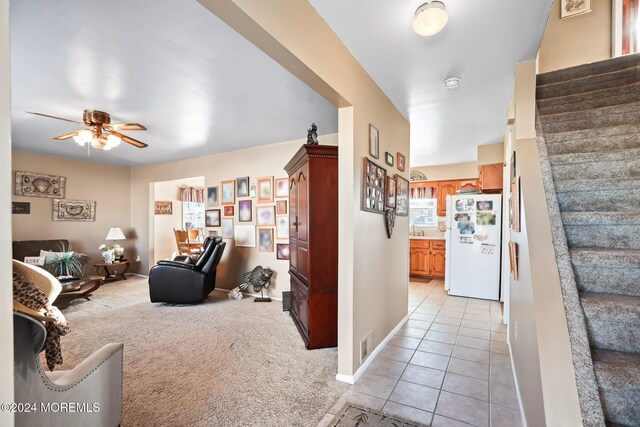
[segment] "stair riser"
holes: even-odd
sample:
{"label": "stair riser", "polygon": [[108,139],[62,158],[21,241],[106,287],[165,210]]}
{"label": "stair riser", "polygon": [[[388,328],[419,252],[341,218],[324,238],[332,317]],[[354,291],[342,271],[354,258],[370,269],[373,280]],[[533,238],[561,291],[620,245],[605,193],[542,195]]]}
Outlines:
{"label": "stair riser", "polygon": [[621,426],[637,426],[640,419],[640,390],[616,389],[605,389],[600,386],[599,390],[603,406],[603,410],[607,421],[611,423],[615,423]]}
{"label": "stair riser", "polygon": [[584,78],[568,81],[558,84],[554,84],[538,86],[536,93],[536,99],[545,99],[595,91],[632,84],[640,80],[640,68],[634,67],[607,74],[595,75]]}
{"label": "stair riser", "polygon": [[571,131],[583,130],[624,125],[632,125],[637,124],[640,120],[640,112],[634,110],[634,112],[604,115],[592,118],[581,118],[550,123],[543,120],[542,125],[543,131],[548,134]]}
{"label": "stair riser", "polygon": [[585,318],[590,339],[591,346],[600,349],[636,353],[640,352],[640,322],[626,323],[616,321],[608,316],[601,318],[596,318],[590,317],[589,313],[585,311]]}
{"label": "stair riser", "polygon": [[640,176],[640,159],[622,160],[563,164],[552,165],[552,174],[554,180],[587,179],[631,178]]}
{"label": "stair riser", "polygon": [[565,231],[569,248],[585,248],[589,247],[602,248],[627,249],[640,249],[640,233],[637,232],[640,230],[640,225],[634,224],[629,225],[565,225]]}
{"label": "stair riser", "polygon": [[583,130],[564,132],[549,134],[544,134],[547,144],[551,144],[574,140],[587,140],[591,139],[617,137],[623,135],[638,135],[640,131],[635,123],[630,125],[625,125],[614,127],[608,127],[604,128]]}
{"label": "stair riser", "polygon": [[582,192],[574,192],[558,193],[557,196],[561,211],[591,212],[608,211],[615,207],[616,211],[621,212],[640,211],[640,189],[633,189],[631,190],[588,191]]}
{"label": "stair riser", "polygon": [[574,121],[579,120],[590,121],[599,119],[605,117],[619,114],[624,115],[628,115],[633,114],[640,115],[640,105],[637,101],[632,103],[628,103],[613,105],[603,108],[592,109],[577,111],[572,111],[549,115],[542,116],[544,121],[547,125],[558,123],[565,123],[568,121]]}
{"label": "stair riser", "polygon": [[640,148],[640,133],[634,134],[620,135],[615,137],[586,139],[580,140],[573,140],[555,143],[547,143],[548,154],[552,155],[576,153],[599,152],[605,152],[619,150]]}
{"label": "stair riser", "polygon": [[593,63],[587,67],[583,66],[579,66],[541,74],[537,76],[537,85],[543,85],[576,79],[599,74],[610,73],[640,65],[640,54],[628,55]]}
{"label": "stair riser", "polygon": [[578,288],[581,292],[604,293],[609,293],[619,295],[628,295],[640,297],[640,268],[633,269],[605,268],[590,266],[576,266],[574,263],[574,273],[578,284]]}
{"label": "stair riser", "polygon": [[565,97],[551,98],[537,101],[538,111],[541,116],[577,111],[587,111],[593,109],[640,101],[640,84],[633,84],[626,86],[613,88],[600,91],[574,95],[569,95]]}

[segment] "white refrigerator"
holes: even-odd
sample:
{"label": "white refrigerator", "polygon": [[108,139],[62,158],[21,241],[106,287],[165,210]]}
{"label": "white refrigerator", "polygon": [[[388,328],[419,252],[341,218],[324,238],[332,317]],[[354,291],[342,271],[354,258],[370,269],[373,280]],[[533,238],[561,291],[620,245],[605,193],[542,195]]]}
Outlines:
{"label": "white refrigerator", "polygon": [[499,300],[501,261],[501,229],[502,195],[464,194],[463,195],[447,196],[446,241],[445,287],[451,295],[494,300]]}

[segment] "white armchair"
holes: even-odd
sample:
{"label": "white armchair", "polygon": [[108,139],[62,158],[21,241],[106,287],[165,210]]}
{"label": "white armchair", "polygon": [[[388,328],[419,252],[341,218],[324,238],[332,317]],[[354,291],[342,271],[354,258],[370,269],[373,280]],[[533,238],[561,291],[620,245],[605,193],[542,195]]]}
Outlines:
{"label": "white armchair", "polygon": [[69,371],[45,371],[42,366],[39,354],[43,347],[46,335],[45,328],[41,322],[29,316],[14,312],[14,368],[15,400],[16,404],[36,405],[36,411],[27,412],[21,411],[16,412],[15,417],[16,426],[76,426],[115,427],[121,423],[122,413],[122,384],[123,344],[107,344]]}

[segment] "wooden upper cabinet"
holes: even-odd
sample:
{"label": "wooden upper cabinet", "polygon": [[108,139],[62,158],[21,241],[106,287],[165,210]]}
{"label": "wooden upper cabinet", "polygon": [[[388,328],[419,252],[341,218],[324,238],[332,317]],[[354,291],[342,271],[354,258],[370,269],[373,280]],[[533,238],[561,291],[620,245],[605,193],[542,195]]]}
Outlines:
{"label": "wooden upper cabinet", "polygon": [[446,216],[446,195],[456,195],[459,188],[459,181],[438,181],[437,200],[437,216]]}
{"label": "wooden upper cabinet", "polygon": [[467,180],[460,180],[459,183],[459,190],[467,191],[470,190],[478,190],[478,179],[471,179]]}
{"label": "wooden upper cabinet", "polygon": [[479,179],[480,191],[483,193],[492,193],[501,192],[503,188],[503,163],[496,163],[479,166]]}

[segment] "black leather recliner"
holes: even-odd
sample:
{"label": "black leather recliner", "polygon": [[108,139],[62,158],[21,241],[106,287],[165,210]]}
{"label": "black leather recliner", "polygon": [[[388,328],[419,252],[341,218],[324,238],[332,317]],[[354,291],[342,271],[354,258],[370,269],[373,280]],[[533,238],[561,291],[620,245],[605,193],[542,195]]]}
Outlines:
{"label": "black leather recliner", "polygon": [[201,302],[215,289],[216,269],[221,258],[226,244],[221,237],[208,237],[204,243],[202,253],[194,263],[175,261],[160,261],[150,271],[149,280],[150,302],[160,302],[178,304],[192,304]]}

